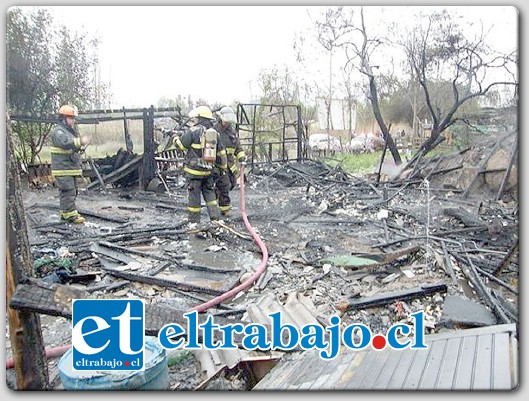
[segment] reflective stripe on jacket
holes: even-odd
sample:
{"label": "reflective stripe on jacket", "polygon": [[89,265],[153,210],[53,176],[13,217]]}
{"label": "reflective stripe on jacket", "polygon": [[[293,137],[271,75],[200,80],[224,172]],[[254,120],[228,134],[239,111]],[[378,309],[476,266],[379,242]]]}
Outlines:
{"label": "reflective stripe on jacket", "polygon": [[223,169],[227,169],[227,158],[225,150],[219,135],[218,136],[216,151],[217,158],[214,164],[206,162],[202,158],[202,150],[201,139],[202,135],[208,127],[204,125],[208,123],[199,123],[199,124],[185,131],[181,137],[175,137],[174,144],[186,153],[184,164],[184,171],[192,176],[201,177],[210,175],[214,167],[218,167]]}
{"label": "reflective stripe on jacket", "polygon": [[81,147],[81,141],[78,133],[73,129],[59,122],[53,129],[50,135],[51,143],[51,174],[54,176],[82,176],[82,168],[81,157],[79,151]]}
{"label": "reflective stripe on jacket", "polygon": [[244,160],[245,156],[244,150],[241,148],[240,143],[237,132],[231,125],[223,127],[221,122],[219,120],[213,127],[219,132],[221,140],[223,144],[226,149],[228,167],[231,171],[238,170],[238,168],[236,164],[236,160],[240,161]]}

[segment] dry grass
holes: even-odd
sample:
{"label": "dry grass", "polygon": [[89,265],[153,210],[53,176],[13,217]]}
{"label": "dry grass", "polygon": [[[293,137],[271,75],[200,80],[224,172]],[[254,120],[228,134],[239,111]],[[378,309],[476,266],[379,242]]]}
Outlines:
{"label": "dry grass", "polygon": [[[126,148],[124,132],[124,126],[123,121],[111,121],[98,124],[80,124],[78,127],[81,136],[85,135],[90,139],[90,143],[86,150],[86,156],[96,159],[115,155],[120,148]],[[129,130],[133,143],[133,152],[137,154],[143,153],[143,120],[129,120],[128,124]],[[42,162],[50,162],[51,158],[49,146],[45,146],[42,150],[39,155]]]}

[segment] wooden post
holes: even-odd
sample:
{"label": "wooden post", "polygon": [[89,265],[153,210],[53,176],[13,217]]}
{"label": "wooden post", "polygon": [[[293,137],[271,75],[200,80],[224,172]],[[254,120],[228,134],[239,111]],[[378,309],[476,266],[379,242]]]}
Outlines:
{"label": "wooden post", "polygon": [[[27,233],[27,228],[21,193],[20,174],[13,148],[9,117],[6,117],[7,157],[7,169],[6,248],[6,298],[8,306],[12,295],[16,289],[17,284],[32,274],[32,261]],[[46,390],[49,386],[48,368],[41,329],[40,318],[38,314],[18,311],[7,307],[10,337],[16,374],[17,390]]]}
{"label": "wooden post", "polygon": [[304,129],[301,111],[301,105],[296,105],[297,119],[296,131],[297,135],[297,161],[300,162],[303,160],[304,156],[306,157],[306,148],[304,148],[304,143],[303,139],[304,135]]}
{"label": "wooden post", "polygon": [[129,130],[125,107],[123,107],[123,112],[124,132],[126,146],[126,150],[131,153],[133,152],[133,143]]}
{"label": "wooden post", "polygon": [[516,133],[515,136],[509,160],[509,163],[504,175],[495,200],[499,201],[503,195],[504,190],[509,178],[518,150],[518,133]]}
{"label": "wooden post", "polygon": [[144,109],[143,114],[144,140],[144,147],[142,171],[140,178],[140,185],[142,190],[146,189],[149,183],[156,175],[155,147],[154,136],[154,109],[152,105],[149,110]]}

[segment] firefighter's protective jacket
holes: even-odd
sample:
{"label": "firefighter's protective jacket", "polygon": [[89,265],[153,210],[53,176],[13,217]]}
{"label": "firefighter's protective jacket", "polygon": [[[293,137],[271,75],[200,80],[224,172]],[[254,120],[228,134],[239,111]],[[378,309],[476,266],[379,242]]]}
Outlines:
{"label": "firefighter's protective jacket", "polygon": [[52,162],[51,167],[53,176],[82,176],[82,166],[80,153],[81,145],[81,141],[79,133],[74,129],[67,126],[59,122],[53,129],[50,135],[51,141],[51,156]]}
{"label": "firefighter's protective jacket", "polygon": [[202,138],[208,128],[207,123],[202,122],[197,125],[187,130],[179,137],[174,137],[174,144],[180,148],[186,155],[184,163],[184,171],[190,175],[198,178],[207,176],[211,174],[214,167],[218,167],[222,170],[227,170],[227,161],[226,152],[220,137],[217,131],[216,150],[216,160],[214,164],[203,160],[203,145]]}
{"label": "firefighter's protective jacket", "polygon": [[242,162],[245,158],[245,153],[240,144],[239,138],[235,128],[231,125],[224,127],[219,120],[213,127],[219,132],[221,140],[225,148],[227,157],[227,161],[228,169],[237,177],[239,169],[238,166],[237,161]]}

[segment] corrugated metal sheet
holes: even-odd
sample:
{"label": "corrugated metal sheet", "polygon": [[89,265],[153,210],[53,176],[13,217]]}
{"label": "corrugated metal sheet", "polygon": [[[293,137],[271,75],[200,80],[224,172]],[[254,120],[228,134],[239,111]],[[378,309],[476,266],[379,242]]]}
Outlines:
{"label": "corrugated metal sheet", "polygon": [[324,360],[313,350],[304,352],[297,358],[293,357],[280,361],[276,367],[254,387],[254,390],[511,390],[518,386],[518,347],[515,335],[517,327],[513,324],[479,328],[426,336],[425,341],[429,346],[427,350],[414,350],[408,349],[399,351],[388,348],[381,351],[370,350],[362,351],[352,351],[342,346],[341,352],[334,360],[328,361]]}
{"label": "corrugated metal sheet", "polygon": [[283,305],[278,301],[273,293],[269,292],[263,295],[257,302],[248,306],[247,311],[248,319],[243,318],[243,320],[248,320],[254,323],[266,324],[270,324],[270,319],[267,315],[277,312],[281,312],[281,316],[283,324],[290,324],[294,326],[299,330],[304,326],[310,324],[315,324],[320,325],[313,313],[316,309],[309,298],[297,292],[290,293]]}
{"label": "corrugated metal sheet", "polygon": [[[289,294],[284,304],[278,301],[273,293],[267,292],[255,303],[248,306],[247,313],[243,316],[242,320],[246,322],[259,323],[265,325],[270,325],[269,313],[281,312],[282,320],[282,324],[290,324],[295,326],[299,330],[304,326],[310,324],[319,324],[313,314],[315,308],[309,298],[295,292]],[[243,361],[254,361],[279,360],[284,354],[284,352],[276,351],[263,352],[259,351],[247,351],[243,349],[225,350],[214,350],[200,349],[193,352],[195,356],[200,362],[204,376],[206,381],[214,377],[222,370],[226,367],[232,369],[239,363]]]}

